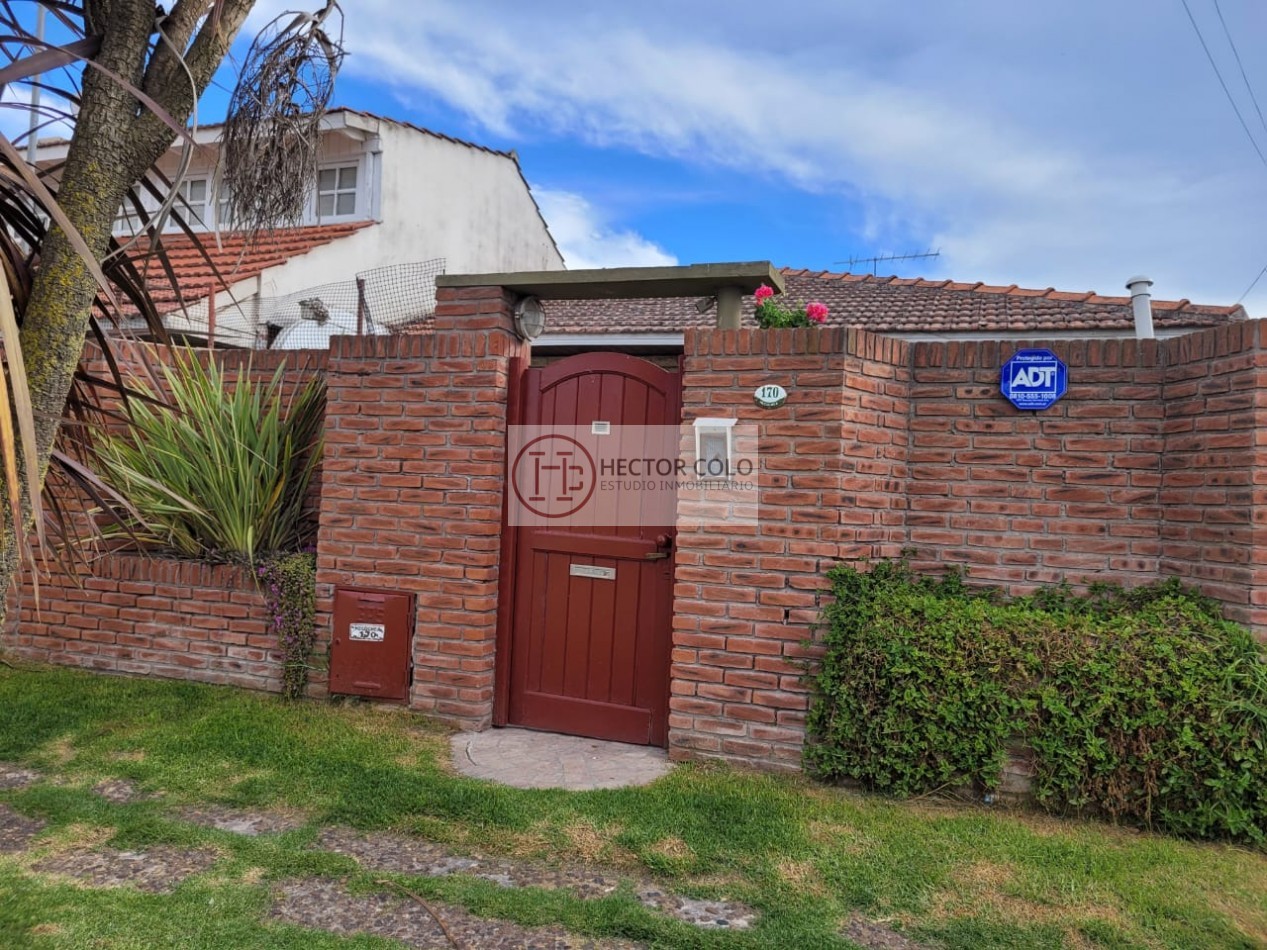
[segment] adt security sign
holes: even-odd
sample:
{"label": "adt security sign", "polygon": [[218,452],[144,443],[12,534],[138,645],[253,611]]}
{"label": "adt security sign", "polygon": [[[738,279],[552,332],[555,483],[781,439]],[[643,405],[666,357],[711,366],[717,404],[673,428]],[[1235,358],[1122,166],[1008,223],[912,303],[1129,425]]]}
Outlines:
{"label": "adt security sign", "polygon": [[1027,349],[1018,351],[1002,367],[1000,385],[1003,395],[1021,410],[1046,410],[1067,392],[1068,375],[1066,365],[1048,349]]}

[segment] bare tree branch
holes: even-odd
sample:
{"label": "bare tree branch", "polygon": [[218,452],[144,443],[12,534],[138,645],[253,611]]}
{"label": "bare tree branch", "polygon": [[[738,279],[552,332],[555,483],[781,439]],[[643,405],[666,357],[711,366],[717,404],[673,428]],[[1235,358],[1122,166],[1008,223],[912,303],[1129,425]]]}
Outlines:
{"label": "bare tree branch", "polygon": [[[184,59],[188,74],[155,91],[154,98],[173,116],[188,117],[197,98],[204,92],[253,6],[255,0],[222,0],[218,5],[218,15],[205,18]],[[134,120],[132,130],[134,146],[134,169],[137,177],[169,147],[172,138],[161,121],[147,111]]]}
{"label": "bare tree branch", "polygon": [[171,12],[158,23],[170,43],[158,43],[146,71],[143,88],[153,96],[153,89],[166,89],[176,82],[186,82],[183,60],[199,22],[213,5],[212,0],[177,0]]}

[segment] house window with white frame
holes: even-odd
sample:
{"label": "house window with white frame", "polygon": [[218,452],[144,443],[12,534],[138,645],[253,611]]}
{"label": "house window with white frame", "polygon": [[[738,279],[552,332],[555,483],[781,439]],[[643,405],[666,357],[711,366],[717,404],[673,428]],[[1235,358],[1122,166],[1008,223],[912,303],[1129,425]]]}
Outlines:
{"label": "house window with white frame", "polygon": [[216,193],[216,225],[218,229],[227,229],[231,221],[231,192],[227,183],[220,181],[217,186]]}
{"label": "house window with white frame", "polygon": [[112,230],[116,233],[134,234],[141,230],[141,218],[130,196],[127,196],[116,214]]}
{"label": "house window with white frame", "polygon": [[[181,182],[177,189],[178,198],[172,203],[171,212],[165,224],[165,230],[180,230],[173,217],[177,215],[190,227],[196,229],[206,225],[208,207],[209,183],[206,178],[190,178]],[[151,226],[160,207],[160,202],[147,191],[142,195],[141,204],[145,212],[144,220],[131,199],[127,197],[117,213],[114,225],[114,232],[135,234]]]}
{"label": "house window with white frame", "polygon": [[[175,212],[191,227],[206,227],[209,221],[208,214],[209,181],[205,178],[188,178],[179,184],[178,191],[180,198],[174,206]],[[167,228],[171,229],[174,225],[170,221]]]}
{"label": "house window with white frame", "polygon": [[347,217],[357,213],[359,168],[356,164],[323,168],[318,171],[316,201],[316,216],[318,220],[336,217]]}

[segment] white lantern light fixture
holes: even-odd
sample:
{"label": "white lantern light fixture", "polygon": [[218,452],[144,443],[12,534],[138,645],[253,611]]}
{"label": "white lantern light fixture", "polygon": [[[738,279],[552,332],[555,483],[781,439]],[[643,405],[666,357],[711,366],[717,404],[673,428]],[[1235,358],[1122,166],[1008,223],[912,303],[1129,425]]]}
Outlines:
{"label": "white lantern light fixture", "polygon": [[539,337],[545,328],[545,311],[539,299],[535,296],[529,295],[520,299],[513,310],[514,325],[517,333],[522,340],[531,341]]}
{"label": "white lantern light fixture", "polygon": [[716,480],[730,480],[733,476],[733,429],[738,420],[731,418],[697,418],[693,424],[695,440],[695,477]]}

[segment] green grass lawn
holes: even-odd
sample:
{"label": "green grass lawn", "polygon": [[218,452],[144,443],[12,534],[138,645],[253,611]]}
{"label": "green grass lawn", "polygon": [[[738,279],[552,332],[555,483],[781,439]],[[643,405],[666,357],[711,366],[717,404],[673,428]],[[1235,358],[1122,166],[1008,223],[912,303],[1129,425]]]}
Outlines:
{"label": "green grass lawn", "polygon": [[[1192,843],[1100,825],[928,801],[904,803],[814,784],[802,778],[753,775],[713,766],[683,766],[646,788],[580,793],[516,790],[458,777],[449,770],[446,729],[402,711],[347,704],[285,703],[276,698],[192,684],[89,675],[65,670],[0,670],[0,760],[38,768],[45,778],[31,787],[0,792],[0,801],[48,823],[51,842],[88,841],[133,849],[159,844],[212,847],[222,855],[214,867],[164,895],[81,888],[29,870],[20,856],[0,856],[0,947],[395,947],[375,938],[340,938],[266,921],[271,882],[302,876],[339,876],[353,888],[380,888],[384,874],[365,874],[348,858],[310,849],[321,824],[403,831],[465,849],[518,858],[592,862],[691,895],[742,900],[761,912],[758,924],[744,934],[704,931],[652,914],[625,892],[593,902],[539,889],[507,890],[472,877],[402,878],[416,893],[524,924],[558,923],[581,935],[627,938],[662,947],[850,947],[837,933],[851,914],[889,923],[917,938],[950,947],[1267,947],[1267,855],[1235,847]],[[304,829],[251,839],[181,822],[173,809],[197,803],[289,810],[308,818]],[[90,791],[101,779],[127,778],[159,798],[116,805]]]}

